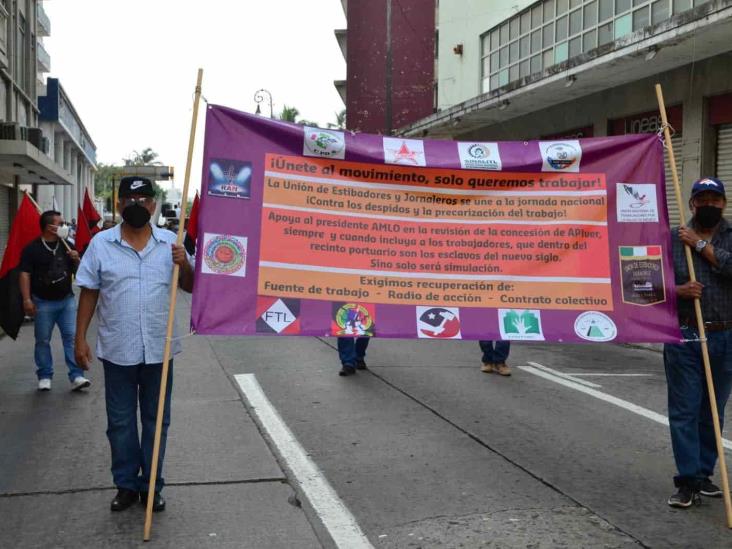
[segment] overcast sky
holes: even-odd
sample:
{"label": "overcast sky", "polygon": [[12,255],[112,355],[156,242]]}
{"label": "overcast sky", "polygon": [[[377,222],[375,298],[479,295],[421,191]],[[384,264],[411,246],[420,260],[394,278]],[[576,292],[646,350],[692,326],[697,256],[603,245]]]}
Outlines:
{"label": "overcast sky", "polygon": [[[97,147],[97,160],[106,163],[119,163],[134,150],[150,147],[159,153],[161,162],[175,166],[177,188],[182,189],[197,67],[204,68],[202,94],[211,102],[250,112],[255,112],[254,91],[264,87],[273,95],[275,114],[285,105],[297,107],[303,118],[324,124],[335,121],[335,113],[344,108],[332,80],[345,79],[345,63],[332,31],[347,26],[340,0],[208,0],[192,3],[175,0],[128,0],[120,2],[93,0],[44,1],[51,23],[51,36],[43,40],[51,58],[51,76],[59,78]],[[191,183],[196,189],[200,183],[205,104],[201,103]],[[269,105],[262,104],[262,113],[269,114]]]}

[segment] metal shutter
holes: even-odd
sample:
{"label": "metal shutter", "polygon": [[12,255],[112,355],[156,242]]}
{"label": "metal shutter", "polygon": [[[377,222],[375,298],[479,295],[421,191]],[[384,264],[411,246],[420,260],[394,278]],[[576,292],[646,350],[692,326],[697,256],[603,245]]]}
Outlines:
{"label": "metal shutter", "polygon": [[4,252],[8,239],[10,227],[10,195],[11,189],[4,185],[0,184],[0,253],[0,258]]}
{"label": "metal shutter", "polygon": [[[680,217],[679,206],[677,203],[675,195],[673,177],[668,153],[664,155],[666,190],[666,198],[668,207],[669,221],[671,228],[676,227],[680,225]],[[672,144],[676,161],[677,174],[679,178],[680,185],[683,172],[683,161],[680,154],[682,146],[682,136],[679,135],[670,137]],[[730,135],[732,139],[732,131]],[[682,200],[683,198],[683,190],[682,192]]]}
{"label": "metal shutter", "polygon": [[726,184],[732,184],[732,124],[718,125],[716,160],[716,177]]}

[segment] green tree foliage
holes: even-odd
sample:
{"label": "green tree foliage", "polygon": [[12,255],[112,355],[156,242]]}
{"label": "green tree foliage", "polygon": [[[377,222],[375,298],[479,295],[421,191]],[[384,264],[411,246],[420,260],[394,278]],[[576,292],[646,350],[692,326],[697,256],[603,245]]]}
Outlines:
{"label": "green tree foliage", "polygon": [[280,120],[291,122],[296,122],[299,115],[300,114],[298,109],[294,107],[290,107],[286,105],[284,105],[282,110],[279,115]]}
{"label": "green tree foliage", "polygon": [[282,110],[279,115],[279,119],[284,121],[291,122],[303,125],[310,126],[319,127],[319,124],[317,122],[305,119],[298,118],[300,114],[299,110],[295,107],[291,107],[284,105]]}
{"label": "green tree foliage", "polygon": [[[104,198],[109,204],[112,196],[112,180],[116,187],[119,183],[121,168],[119,165],[109,164],[105,164],[100,161],[97,165],[97,172],[95,178],[95,196]],[[152,148],[148,147],[140,151],[134,150],[129,156],[122,159],[122,166],[152,166],[161,165],[161,162],[156,159],[160,156]],[[160,200],[165,201],[167,192],[153,181],[156,195]]]}
{"label": "green tree foliage", "polygon": [[133,150],[129,157],[123,159],[124,165],[127,166],[151,166],[160,165],[162,163],[156,160],[159,155],[149,147],[147,147],[140,152]]}
{"label": "green tree foliage", "polygon": [[336,123],[328,123],[328,127],[331,128],[341,129],[345,129],[346,125],[346,109],[343,109],[339,112],[335,113],[336,117]]}

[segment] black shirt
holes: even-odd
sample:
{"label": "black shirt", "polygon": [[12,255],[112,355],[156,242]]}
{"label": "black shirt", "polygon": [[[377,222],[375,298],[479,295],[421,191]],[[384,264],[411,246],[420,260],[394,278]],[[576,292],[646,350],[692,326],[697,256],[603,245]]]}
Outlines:
{"label": "black shirt", "polygon": [[72,294],[72,274],[76,271],[76,266],[68,254],[66,248],[60,240],[53,243],[44,243],[53,250],[55,246],[55,252],[49,251],[39,237],[25,247],[21,255],[20,270],[30,274],[31,282],[31,293],[39,298],[49,300],[61,300]]}

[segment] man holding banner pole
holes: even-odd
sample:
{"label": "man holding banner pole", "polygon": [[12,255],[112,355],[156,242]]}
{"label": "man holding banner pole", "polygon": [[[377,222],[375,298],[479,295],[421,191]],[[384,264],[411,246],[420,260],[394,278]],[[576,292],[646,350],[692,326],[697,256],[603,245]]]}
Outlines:
{"label": "man holding banner pole", "polygon": [[[137,501],[147,502],[147,488],[150,480],[154,438],[167,326],[170,287],[174,263],[180,267],[179,286],[190,293],[193,285],[193,270],[183,246],[176,245],[176,235],[152,225],[150,219],[156,208],[154,189],[151,180],[141,177],[125,177],[120,181],[118,207],[122,213],[123,223],[96,235],[83,258],[77,274],[77,283],[82,288],[78,311],[75,353],[78,364],[87,370],[93,357],[86,339],[86,333],[97,304],[99,323],[96,354],[104,364],[107,432],[112,454],[112,474],[118,492],[111,504],[111,511],[122,511]],[[160,443],[160,449],[152,511],[161,511],[166,507],[161,492],[163,486],[162,469],[167,431],[170,421],[171,379],[167,384]],[[172,354],[181,352],[180,342],[172,338]],[[138,435],[137,410],[139,404],[142,433]]]}
{"label": "man holding banner pole", "polygon": [[369,337],[338,337],[338,352],[342,367],[339,373],[340,376],[347,376],[355,374],[357,370],[366,370],[367,368],[365,361],[366,350],[369,343]]}
{"label": "man holding banner pole", "polygon": [[[678,473],[673,479],[678,491],[668,499],[668,504],[673,507],[686,508],[700,501],[700,495],[719,498],[723,491],[710,481],[718,456],[700,343],[694,311],[694,299],[699,298],[703,315],[720,424],[724,421],[724,410],[732,388],[732,227],[722,216],[727,201],[724,186],[720,179],[704,178],[693,183],[689,204],[692,215],[690,223],[674,232],[672,241],[674,269],[677,288],[679,320],[684,340],[681,344],[665,344],[664,349],[664,361],[668,386],[668,409],[673,451]],[[693,259],[697,280],[691,281],[685,255],[685,245],[694,250]]]}

